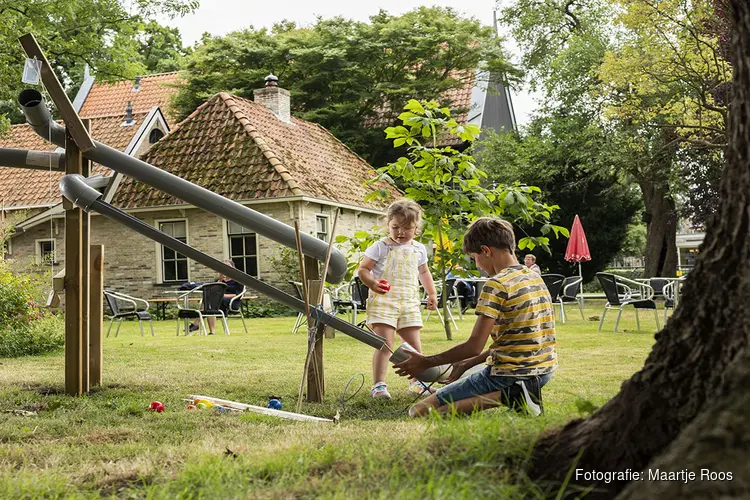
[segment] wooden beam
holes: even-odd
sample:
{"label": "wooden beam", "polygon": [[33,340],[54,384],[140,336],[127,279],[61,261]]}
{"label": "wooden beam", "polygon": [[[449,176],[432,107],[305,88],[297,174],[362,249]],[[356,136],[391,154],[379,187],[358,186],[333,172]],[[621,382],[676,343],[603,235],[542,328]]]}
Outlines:
{"label": "wooden beam", "polygon": [[91,388],[102,384],[103,361],[103,327],[104,255],[104,245],[90,245],[90,262],[91,270],[90,274],[89,335],[89,381]]}
{"label": "wooden beam", "polygon": [[21,36],[19,40],[24,50],[29,58],[35,58],[42,62],[41,73],[41,78],[48,92],[59,112],[70,134],[80,150],[80,151],[85,152],[95,148],[94,142],[71,103],[57,77],[51,67],[41,48],[33,35],[29,33]]}
{"label": "wooden beam", "polygon": [[[83,361],[82,350],[82,247],[82,210],[69,203],[65,205],[65,267],[66,271],[65,286],[65,389],[67,394],[74,395],[79,395],[83,393],[82,377],[82,367]],[[66,127],[66,174],[82,174],[82,158],[81,151]]]}
{"label": "wooden beam", "polygon": [[[81,301],[82,330],[81,337],[82,361],[82,392],[87,394],[90,390],[90,376],[89,372],[90,364],[90,290],[90,216],[89,212],[81,210],[80,214],[81,218],[81,270],[82,278]],[[86,158],[82,157],[81,170],[81,174],[87,178],[91,176],[91,162]],[[83,124],[86,131],[90,133],[90,119],[84,119]]]}

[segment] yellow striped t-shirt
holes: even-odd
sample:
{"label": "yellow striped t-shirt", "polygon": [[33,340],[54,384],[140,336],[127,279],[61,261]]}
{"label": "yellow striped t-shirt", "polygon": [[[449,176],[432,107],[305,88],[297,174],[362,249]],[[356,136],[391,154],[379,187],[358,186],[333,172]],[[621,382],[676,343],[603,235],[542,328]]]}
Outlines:
{"label": "yellow striped t-shirt", "polygon": [[524,266],[516,265],[504,269],[485,283],[476,308],[476,314],[492,317],[495,321],[491,334],[492,342],[487,362],[491,367],[492,375],[509,375],[513,376],[544,375],[552,372],[557,365],[554,311],[550,295],[541,277]]}

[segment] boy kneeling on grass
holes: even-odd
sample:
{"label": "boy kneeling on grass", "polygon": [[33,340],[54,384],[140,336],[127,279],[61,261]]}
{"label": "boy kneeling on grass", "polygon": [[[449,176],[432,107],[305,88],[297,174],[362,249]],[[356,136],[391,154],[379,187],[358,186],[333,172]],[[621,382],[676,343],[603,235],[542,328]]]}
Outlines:
{"label": "boy kneeling on grass", "polygon": [[[409,416],[425,415],[434,408],[441,412],[450,411],[453,407],[460,414],[502,405],[522,406],[535,416],[541,413],[541,388],[550,380],[557,365],[554,311],[549,292],[540,276],[519,263],[514,255],[515,239],[511,224],[501,219],[485,217],[473,222],[464,237],[463,251],[475,259],[478,268],[487,272],[490,277],[484,286],[476,307],[477,320],[467,341],[440,354],[427,357],[410,351],[411,358],[394,366],[400,376],[414,376],[434,366],[454,363],[447,385],[409,409]],[[467,370],[483,362],[488,366],[461,379]],[[493,341],[489,349],[482,352],[490,335]]]}

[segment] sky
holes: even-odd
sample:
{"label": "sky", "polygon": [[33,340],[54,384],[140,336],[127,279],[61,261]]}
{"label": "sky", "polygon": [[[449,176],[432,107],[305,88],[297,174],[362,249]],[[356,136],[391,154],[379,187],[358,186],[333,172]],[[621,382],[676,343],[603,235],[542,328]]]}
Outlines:
{"label": "sky", "polygon": [[[402,14],[422,5],[452,7],[467,17],[474,17],[486,25],[492,25],[495,0],[319,0],[315,1],[305,0],[201,0],[199,9],[185,17],[161,21],[166,25],[179,28],[184,45],[193,45],[205,31],[215,36],[251,26],[257,28],[264,27],[271,28],[273,24],[285,19],[293,21],[302,26],[313,24],[318,16],[325,18],[340,16],[360,21],[365,21],[382,9],[394,15]],[[529,115],[536,107],[534,96],[522,90],[513,94],[513,103],[518,124],[528,123]],[[510,52],[516,52],[514,47],[508,46]]]}

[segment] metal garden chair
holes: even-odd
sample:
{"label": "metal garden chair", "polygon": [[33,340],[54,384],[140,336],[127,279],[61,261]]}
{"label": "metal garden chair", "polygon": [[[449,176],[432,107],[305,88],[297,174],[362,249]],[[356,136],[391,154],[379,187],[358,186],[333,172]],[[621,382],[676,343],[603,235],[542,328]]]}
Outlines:
{"label": "metal garden chair", "polygon": [[[203,320],[207,317],[214,317],[221,318],[224,331],[225,334],[230,334],[225,314],[221,309],[221,306],[227,286],[225,283],[218,282],[204,284],[192,290],[187,291],[184,295],[178,297],[177,334],[179,336],[180,320],[200,318],[200,326],[204,335],[208,333]],[[181,303],[185,295],[199,291],[202,293],[202,299],[198,309],[192,309],[184,307]]]}
{"label": "metal garden chair", "polygon": [[[654,293],[654,289],[649,285],[645,283],[632,280],[616,275],[608,273],[597,273],[596,275],[603,289],[608,301],[604,309],[599,325],[598,331],[602,331],[601,330],[606,314],[608,310],[617,307],[619,310],[618,317],[615,324],[614,332],[617,332],[623,308],[627,305],[631,305],[635,308],[636,314],[637,327],[640,331],[640,325],[638,313],[639,309],[648,309],[653,310],[658,331],[660,327],[656,305],[653,299]],[[634,293],[634,289],[639,290]]]}
{"label": "metal garden chair", "polygon": [[[124,318],[134,317],[138,318],[139,325],[142,338],[144,335],[142,321],[148,320],[150,324],[152,336],[154,336],[152,317],[148,311],[149,305],[148,301],[110,290],[105,290],[104,293],[105,298],[112,312],[109,327],[106,335],[108,338],[112,327],[115,320],[119,321],[115,336],[118,336],[121,323]],[[124,308],[120,308],[120,303],[129,304]]]}
{"label": "metal garden chair", "polygon": [[541,277],[545,284],[550,294],[553,306],[558,304],[561,307],[560,316],[562,323],[565,323],[564,309],[560,300],[560,293],[562,289],[565,278],[563,275],[557,274],[543,274]]}

